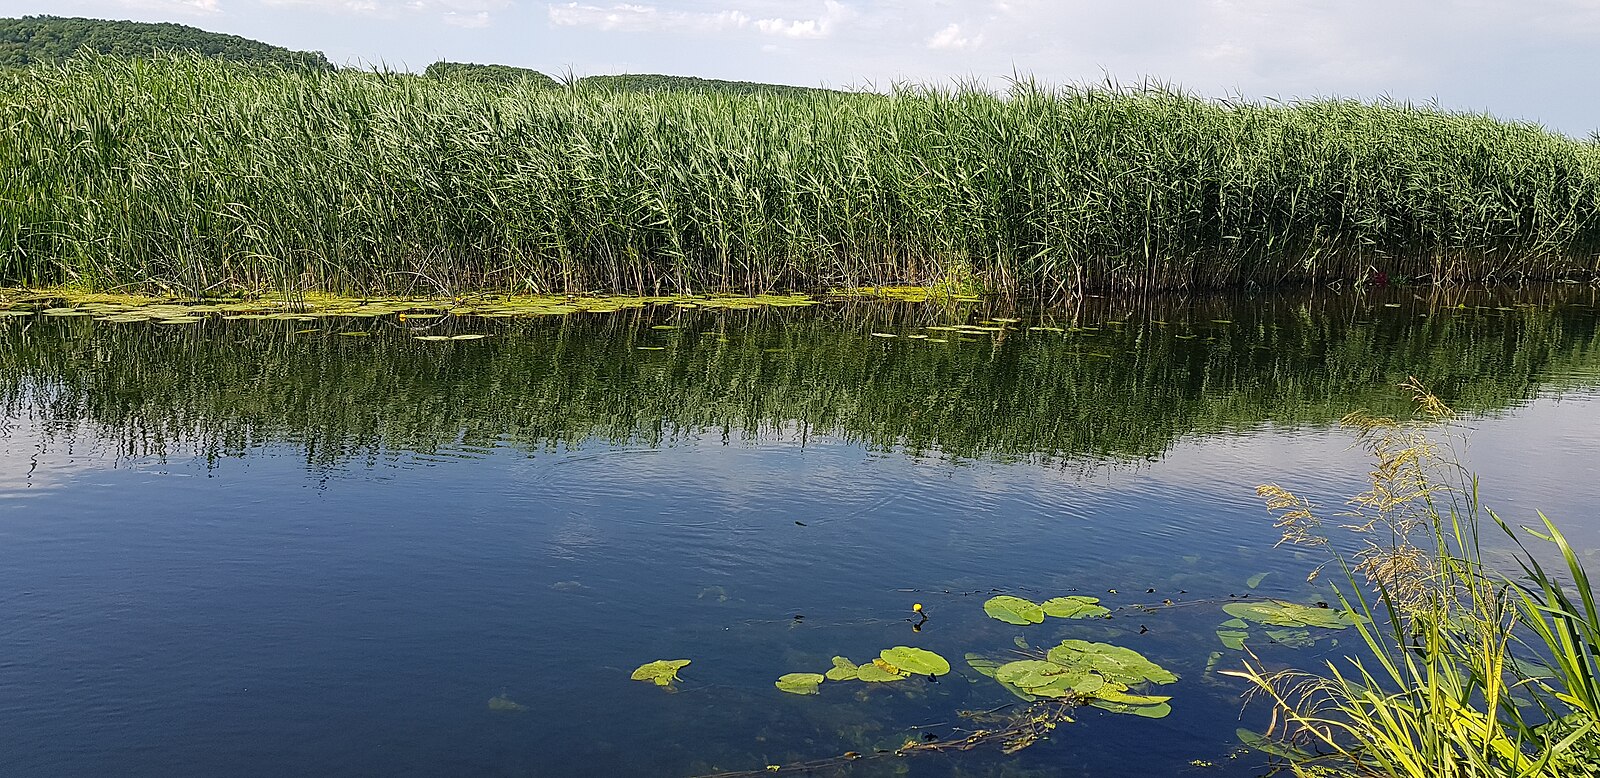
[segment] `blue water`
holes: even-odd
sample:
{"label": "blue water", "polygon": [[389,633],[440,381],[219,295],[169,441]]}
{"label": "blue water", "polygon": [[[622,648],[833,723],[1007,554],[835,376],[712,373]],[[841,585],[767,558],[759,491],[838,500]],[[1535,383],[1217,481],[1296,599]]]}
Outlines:
{"label": "blue water", "polygon": [[[824,343],[868,377],[919,364],[908,343],[874,343],[849,316],[809,310],[779,322],[742,321],[751,346],[741,382],[710,392],[736,408],[764,397],[761,413],[713,413],[688,403],[713,371],[697,358],[712,340],[686,338],[666,371],[624,372],[617,366],[666,357],[632,350],[584,352],[582,377],[516,376],[530,353],[616,340],[633,327],[538,324],[472,343],[486,362],[448,362],[404,338],[372,339],[332,355],[285,330],[242,321],[181,333],[157,326],[0,319],[7,416],[0,437],[0,748],[7,775],[704,775],[864,753],[820,771],[825,775],[1258,775],[1266,758],[1240,750],[1234,729],[1265,725],[1265,706],[1241,707],[1242,682],[1206,670],[1223,601],[1243,595],[1313,600],[1327,592],[1303,580],[1318,558],[1283,547],[1253,490],[1259,482],[1293,485],[1328,506],[1363,488],[1364,458],[1332,421],[1395,383],[1386,372],[1304,393],[1304,365],[1265,366],[1251,347],[1169,412],[1041,404],[1038,421],[1118,413],[1084,450],[1039,452],[1040,427],[1002,425],[983,451],[961,455],[951,429],[983,428],[983,397],[1025,398],[1065,379],[1040,356],[1054,346],[949,343],[1011,361],[1005,386],[972,367],[973,386],[886,398],[884,387],[827,385],[807,371],[772,372],[768,341]],[[1454,373],[1436,377],[1461,391],[1471,443],[1466,459],[1514,521],[1540,508],[1561,521],[1590,559],[1600,547],[1600,390],[1592,308],[1567,316],[1529,310],[1526,327],[1486,345],[1498,325],[1458,341],[1408,312],[1370,318],[1313,342],[1317,354],[1347,348],[1359,335],[1410,345],[1450,370],[1473,376],[1536,352],[1539,366],[1507,393]],[[1157,721],[1084,708],[1046,740],[1009,757],[995,748],[905,757],[875,755],[925,731],[941,738],[964,731],[958,710],[990,710],[1016,701],[960,660],[969,651],[1004,657],[1020,637],[1037,648],[1075,637],[1128,645],[1177,673],[1171,716]],[[880,685],[827,682],[816,696],[783,695],[772,684],[783,673],[825,670],[836,653],[863,662],[895,644],[928,647],[952,660],[951,675]],[[1073,593],[1101,596],[1114,618],[1016,627],[984,617],[982,601],[1000,592],[1038,599]],[[919,429],[914,447],[897,421],[874,421],[873,406],[913,407],[970,409]],[[365,364],[406,384],[401,404],[372,406],[353,377]],[[1270,661],[1311,666],[1353,647],[1353,634],[1306,649],[1263,648]],[[611,387],[624,396],[661,396],[665,411],[627,406],[600,418],[578,400]],[[692,658],[674,692],[628,679],[642,662]],[[1107,362],[1154,359],[1139,343],[1169,324],[1138,323]],[[539,391],[572,416],[540,417],[509,400]],[[1120,425],[1165,431],[1149,448],[1112,434]],[[1525,334],[1553,322],[1562,335],[1547,349]],[[1164,352],[1166,361],[1217,364],[1202,352]],[[782,418],[798,392],[813,419]],[[487,701],[502,694],[526,710],[493,711]],[[913,632],[913,602],[930,616]],[[446,417],[443,435],[418,421]]]}

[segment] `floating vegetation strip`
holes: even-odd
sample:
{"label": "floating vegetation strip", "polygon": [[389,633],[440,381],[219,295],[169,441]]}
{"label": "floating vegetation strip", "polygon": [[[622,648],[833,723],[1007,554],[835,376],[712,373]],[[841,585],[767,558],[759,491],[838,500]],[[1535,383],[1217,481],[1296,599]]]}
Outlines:
{"label": "floating vegetation strip", "polygon": [[[984,459],[1121,460],[1159,455],[1179,436],[1260,424],[1330,424],[1355,406],[1403,416],[1410,408],[1384,388],[1416,373],[1474,412],[1504,409],[1542,390],[1589,383],[1600,371],[1600,348],[1589,289],[1570,288],[1566,297],[1448,296],[1436,306],[1394,314],[1364,298],[1276,298],[1235,307],[1212,301],[1164,311],[1161,326],[1106,326],[1130,318],[1127,309],[1098,310],[1043,333],[1018,323],[972,341],[869,337],[872,331],[914,333],[969,318],[969,310],[842,303],[804,307],[767,305],[714,311],[672,303],[595,313],[488,318],[440,312],[449,301],[413,301],[431,307],[361,318],[331,317],[289,310],[278,318],[224,320],[231,312],[196,313],[176,299],[150,303],[175,309],[150,318],[45,315],[38,309],[84,309],[97,299],[0,297],[0,410],[33,406],[48,434],[91,430],[134,455],[240,456],[259,444],[302,446],[312,467],[331,466],[379,453],[426,452],[457,445],[514,447],[532,451],[594,439],[656,446],[693,430],[719,430],[742,436],[799,427],[880,448]],[[416,336],[489,335],[477,340],[424,342]]]}
{"label": "floating vegetation strip", "polygon": [[1455,279],[1593,272],[1600,247],[1600,147],[1525,125],[1398,104],[1316,101],[1283,106],[1212,102],[1164,90],[1050,89],[1023,81],[1003,97],[974,91],[904,90],[892,95],[797,91],[750,94],[499,84],[385,73],[270,69],[179,55],[145,61],[90,57],[0,73],[0,282],[35,284],[74,281],[105,289],[130,284],[194,291],[268,288],[440,293],[470,290],[683,292],[933,284],[1051,295],[1084,288],[1187,287],[1364,277]]}

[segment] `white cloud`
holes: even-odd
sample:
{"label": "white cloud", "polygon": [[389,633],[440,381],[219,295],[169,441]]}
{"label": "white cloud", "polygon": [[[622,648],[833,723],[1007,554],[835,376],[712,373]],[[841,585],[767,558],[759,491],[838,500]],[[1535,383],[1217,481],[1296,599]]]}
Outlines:
{"label": "white cloud", "polygon": [[219,0],[117,0],[116,5],[127,8],[163,12],[172,12],[191,15],[206,15],[215,14],[221,11]]}
{"label": "white cloud", "polygon": [[445,24],[466,28],[477,28],[486,27],[490,20],[490,14],[485,11],[469,14],[460,13],[452,11],[444,14],[442,19]]}
{"label": "white cloud", "polygon": [[741,9],[703,10],[666,10],[656,6],[625,3],[602,6],[579,3],[553,4],[548,7],[548,21],[555,26],[586,27],[607,31],[641,32],[646,31],[711,33],[750,29],[765,35],[802,39],[828,38],[839,26],[856,15],[852,9],[834,0],[825,0],[821,13],[817,17],[792,19],[779,16],[759,16]]}
{"label": "white cloud", "polygon": [[713,32],[743,28],[752,20],[745,14],[735,10],[710,12],[664,11],[654,6],[634,4],[617,4],[605,7],[570,2],[564,5],[550,5],[548,9],[548,21],[555,26],[589,27],[607,31],[637,32],[642,31],[674,31]]}
{"label": "white cloud", "polygon": [[513,0],[260,0],[264,5],[306,7],[326,11],[348,13],[394,19],[409,15],[432,17],[445,24],[469,28],[480,28],[490,25],[494,13],[514,6]]}
{"label": "white cloud", "polygon": [[951,24],[937,32],[927,40],[926,46],[931,49],[963,49],[980,46],[983,39],[982,35],[974,36],[964,35],[961,25],[956,22]]}

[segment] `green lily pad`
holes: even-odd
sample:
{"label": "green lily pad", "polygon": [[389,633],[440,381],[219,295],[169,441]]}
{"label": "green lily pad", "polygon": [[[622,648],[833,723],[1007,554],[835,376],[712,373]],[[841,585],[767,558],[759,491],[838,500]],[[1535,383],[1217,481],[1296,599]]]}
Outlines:
{"label": "green lily pad", "polygon": [[488,336],[481,334],[461,334],[461,335],[450,336],[450,340],[457,341],[461,341],[482,339]]}
{"label": "green lily pad", "polygon": [[1220,629],[1216,631],[1216,635],[1226,647],[1235,650],[1243,650],[1244,646],[1244,642],[1249,636],[1249,632],[1242,630]]}
{"label": "green lily pad", "polygon": [[1332,629],[1343,629],[1361,623],[1365,618],[1342,609],[1316,607],[1278,600],[1262,600],[1245,602],[1231,602],[1224,605],[1223,610],[1231,616],[1248,621],[1272,626],[1291,627],[1314,627]]}
{"label": "green lily pad", "polygon": [[857,678],[859,667],[845,657],[836,656],[831,659],[834,666],[825,673],[826,680],[837,681],[853,680]]}
{"label": "green lily pad", "polygon": [[1066,640],[1048,652],[1049,660],[1064,667],[1082,667],[1098,673],[1107,680],[1128,684],[1148,682],[1163,684],[1174,683],[1178,677],[1132,649],[1113,645],[1079,640]]}
{"label": "green lily pad", "polygon": [[782,676],[775,682],[775,686],[780,690],[787,693],[805,695],[818,694],[818,686],[825,681],[825,675],[814,673],[790,673]]}
{"label": "green lily pad", "polygon": [[1053,662],[1041,660],[1020,660],[1007,663],[996,669],[995,679],[1029,691],[1051,685],[1070,672],[1068,668]]}
{"label": "green lily pad", "polygon": [[510,699],[503,693],[493,698],[488,701],[488,709],[501,712],[514,712],[525,711],[528,707]]}
{"label": "green lily pad", "polygon": [[1001,595],[991,598],[983,604],[984,611],[992,618],[1014,625],[1025,625],[1042,623],[1045,613],[1039,605],[1028,600],[1010,595]]}
{"label": "green lily pad", "polygon": [[1152,705],[1132,705],[1100,699],[1091,700],[1090,705],[1116,713],[1134,715],[1154,719],[1164,718],[1172,712],[1169,704],[1163,703]]}
{"label": "green lily pad", "polygon": [[1098,605],[1099,598],[1074,595],[1054,598],[1042,602],[1040,606],[1045,615],[1058,618],[1080,619],[1105,616],[1110,613],[1109,609]]}
{"label": "green lily pad", "polygon": [[1251,576],[1247,581],[1247,586],[1251,589],[1256,589],[1270,573],[1268,572],[1262,572]]}
{"label": "green lily pad", "polygon": [[970,667],[980,674],[991,679],[995,677],[998,669],[1003,663],[993,659],[974,653],[967,653],[964,657]]}
{"label": "green lily pad", "polygon": [[652,682],[661,687],[669,687],[673,681],[679,680],[677,674],[679,670],[691,663],[689,659],[679,660],[658,660],[642,665],[631,674],[631,680]]}
{"label": "green lily pad", "polygon": [[1149,705],[1156,705],[1170,701],[1171,696],[1151,695],[1141,695],[1131,694],[1121,691],[1106,689],[1095,695],[1099,699],[1109,702],[1138,706]]}
{"label": "green lily pad", "polygon": [[1268,638],[1276,643],[1292,647],[1307,647],[1314,645],[1316,641],[1308,630],[1302,629],[1285,629],[1273,630],[1269,629],[1264,632]]}
{"label": "green lily pad", "polygon": [[937,653],[914,647],[899,646],[882,651],[880,655],[882,660],[898,668],[902,671],[917,675],[937,676],[949,673],[951,668],[949,662]]}
{"label": "green lily pad", "polygon": [[1280,743],[1262,734],[1240,727],[1236,732],[1236,736],[1242,744],[1250,748],[1263,753],[1288,759],[1304,759],[1314,757],[1312,753]]}
{"label": "green lily pad", "polygon": [[1068,668],[1066,672],[1057,675],[1046,685],[1028,688],[1026,692],[1044,697],[1055,697],[1076,696],[1080,697],[1099,696],[1108,687],[1108,682],[1101,676],[1080,668]]}
{"label": "green lily pad", "polygon": [[864,682],[889,682],[902,680],[906,677],[892,670],[896,669],[879,659],[873,662],[859,666],[857,673],[857,679]]}

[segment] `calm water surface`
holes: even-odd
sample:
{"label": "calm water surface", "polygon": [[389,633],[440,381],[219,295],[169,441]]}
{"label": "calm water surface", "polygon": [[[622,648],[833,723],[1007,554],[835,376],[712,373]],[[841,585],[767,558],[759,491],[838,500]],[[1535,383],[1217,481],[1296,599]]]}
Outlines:
{"label": "calm water surface", "polygon": [[[37,316],[0,319],[0,750],[7,775],[701,775],[822,759],[970,729],[958,711],[995,709],[1013,698],[960,660],[969,651],[998,656],[1075,637],[1127,645],[1176,672],[1171,716],[1157,721],[1084,708],[1048,740],[1008,757],[994,750],[857,760],[821,775],[1259,775],[1264,760],[1239,750],[1234,729],[1264,725],[1266,710],[1240,707],[1241,684],[1207,667],[1229,596],[1328,597],[1303,580],[1318,559],[1280,547],[1253,486],[1278,481],[1330,506],[1361,489],[1365,464],[1336,420],[1357,408],[1406,413],[1395,384],[1415,374],[1463,411],[1488,500],[1518,522],[1542,508],[1600,565],[1600,334],[1590,289],[1437,294],[1410,291],[1132,304],[1101,301],[975,337],[927,328],[1005,314],[984,310],[858,304],[761,311],[650,310],[532,320],[209,321],[184,327]],[[823,672],[835,654],[863,661],[894,645],[924,646],[953,660],[950,676],[878,685],[827,682],[816,697],[781,694],[772,682],[786,672]],[[981,603],[1000,592],[1035,598],[1091,593],[1115,609],[1111,619],[1014,627],[985,617]],[[1352,646],[1356,636],[1327,633],[1313,648],[1257,647],[1269,661],[1311,666]],[[628,679],[642,662],[691,658],[674,693]],[[417,333],[490,335],[474,342],[417,342]],[[908,620],[916,602],[931,616],[919,633]],[[499,694],[527,709],[490,709]]]}

